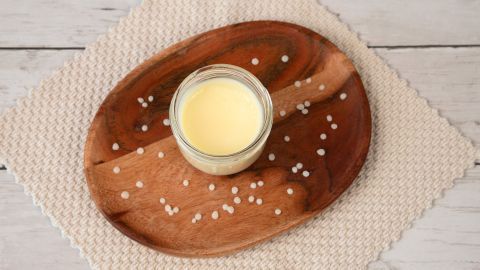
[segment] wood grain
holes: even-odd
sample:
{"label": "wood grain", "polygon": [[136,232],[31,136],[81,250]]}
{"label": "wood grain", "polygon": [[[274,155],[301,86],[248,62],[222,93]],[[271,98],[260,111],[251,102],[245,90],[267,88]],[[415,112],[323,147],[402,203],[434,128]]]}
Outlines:
{"label": "wood grain", "polygon": [[[366,41],[372,46],[424,45],[469,44],[480,44],[480,37],[476,28],[480,23],[480,5],[478,1],[464,0],[429,0],[404,2],[395,0],[372,0],[364,5],[359,5],[343,0],[316,0],[335,13]],[[87,44],[94,41],[120,18],[128,14],[130,8],[139,4],[141,0],[85,0],[81,1],[55,0],[17,0],[14,5],[7,1],[2,2],[0,21],[0,47],[83,47]]]}
{"label": "wood grain", "polygon": [[[471,39],[476,38],[478,13],[470,4],[476,3],[468,0],[448,1],[427,0],[416,3],[410,1],[403,5],[390,8],[398,3],[394,1],[368,1],[360,7],[343,0],[321,0],[331,11],[336,13],[356,32],[372,46],[423,45],[446,46],[445,48],[379,49],[375,50],[415,88],[454,125],[480,145],[479,106],[461,106],[471,98],[478,98],[478,73],[480,48],[450,48],[449,44],[472,44]],[[475,200],[480,182],[479,166],[464,178],[459,180],[453,189],[446,192],[446,196],[409,230],[388,252],[384,252],[379,261],[370,265],[369,269],[476,269],[480,264],[478,253],[471,245],[480,243],[480,235],[473,226],[479,223],[479,203]],[[62,8],[68,6],[64,0],[44,1],[23,0],[11,6],[7,1],[1,4],[0,46],[22,47],[29,46],[51,47],[64,46],[84,46],[106,30],[105,22],[114,23],[115,19],[126,14],[128,8],[121,7],[126,1],[95,1],[87,0],[75,3],[76,9]],[[11,269],[87,269],[86,260],[79,258],[77,252],[69,247],[67,240],[62,240],[60,234],[37,209],[31,205],[31,199],[25,196],[21,187],[14,183],[14,177],[0,170],[0,240],[0,268]],[[0,111],[15,104],[16,99],[26,95],[28,90],[36,86],[41,78],[58,68],[71,57],[71,53],[57,50],[0,50]],[[435,26],[425,26],[425,18],[409,15],[420,10],[433,8],[437,11],[429,13],[428,21],[447,21],[465,36],[446,35]],[[439,80],[443,82],[443,88],[451,90],[437,96]],[[438,11],[437,5],[448,6],[454,13]],[[39,13],[25,21],[26,10]],[[94,3],[101,3],[102,12],[95,12]],[[391,33],[392,25],[388,18],[395,19],[395,34]],[[55,23],[51,17],[63,17],[61,24]],[[16,25],[15,30],[8,30],[4,25]],[[422,66],[430,69],[426,77]],[[87,27],[89,31],[81,31],[81,27]],[[123,10],[124,14],[118,15],[119,10]]]}
{"label": "wood grain", "polygon": [[54,71],[62,67],[65,60],[71,58],[77,50],[59,50],[49,51],[27,50],[18,51],[4,50],[0,50],[0,57],[3,61],[0,61],[0,113],[4,111],[8,108],[14,106],[19,98],[25,96],[40,83],[40,80],[48,76]]}
{"label": "wood grain", "polygon": [[[370,141],[371,125],[369,106],[359,75],[348,58],[323,37],[303,27],[286,23],[265,21],[237,24],[217,29],[184,41],[151,58],[134,70],[111,91],[101,106],[91,126],[85,149],[85,170],[91,194],[99,209],[116,228],[136,241],[161,251],[180,256],[203,256],[222,255],[248,247],[304,222],[329,205],[348,188],[358,173],[366,157]],[[229,176],[212,176],[195,169],[183,159],[171,134],[170,128],[163,125],[173,93],[184,78],[199,67],[217,63],[232,64],[246,69],[255,74],[270,92],[274,106],[274,124],[264,152],[256,162],[245,171]],[[164,196],[168,203],[181,209],[177,215],[169,216],[158,201]],[[302,114],[295,106],[307,100],[311,102],[308,115]],[[154,101],[144,109],[137,100],[138,96],[146,98],[154,95]],[[258,205],[247,201],[250,194],[262,199],[264,204]],[[223,204],[234,205],[235,213],[231,215],[221,209]],[[250,183],[263,180],[266,186],[250,189]],[[191,220],[198,211],[205,217],[193,225]],[[300,161],[304,166],[297,174],[290,170]],[[212,220],[209,216],[214,211],[219,211],[221,219]],[[136,179],[142,179],[144,188],[135,188]],[[217,187],[213,193],[206,189],[211,182]],[[240,189],[238,195],[231,195],[232,186]],[[126,200],[119,195],[128,190],[130,197]],[[232,200],[237,196],[244,202],[235,205]],[[145,123],[150,127],[145,133],[139,129]],[[259,65],[250,64],[253,58],[261,59]],[[135,150],[143,146],[145,153],[139,155]],[[117,175],[111,170],[116,166],[122,169]],[[181,184],[187,178],[191,183],[187,188]],[[283,55],[289,55],[289,62],[280,61]],[[317,152],[321,148],[328,153],[321,157]],[[275,153],[275,161],[268,160],[269,153]],[[289,197],[286,188],[292,188],[295,193]],[[322,132],[328,136],[326,140],[319,139]],[[160,151],[166,154],[164,158],[157,158]],[[276,208],[281,209],[282,215],[275,215]],[[291,141],[287,143],[283,138],[290,135]],[[280,116],[279,110],[285,110],[286,116]],[[111,149],[118,142],[120,150]],[[341,94],[347,95],[347,99],[340,99]],[[311,174],[305,177],[302,172]]]}
{"label": "wood grain", "polygon": [[462,133],[472,139],[475,145],[480,147],[480,75],[480,48],[434,48],[417,50],[408,48],[395,50],[383,49],[376,49],[376,52],[390,65],[400,73],[402,77],[407,79],[411,87],[418,90],[419,95],[427,99],[430,105],[439,110],[440,115],[447,118],[449,122],[459,128]]}
{"label": "wood grain", "polygon": [[473,44],[480,45],[480,35],[473,29],[480,24],[480,2],[467,0],[446,0],[438,1],[434,0],[414,1],[405,2],[393,0],[371,0],[365,5],[353,4],[349,1],[327,0],[315,0],[338,14],[341,20],[353,27],[354,31],[360,34],[361,39],[367,41],[369,46],[394,46],[428,46],[469,45]]}
{"label": "wood grain", "polygon": [[90,269],[85,259],[80,257],[78,249],[72,249],[68,240],[62,237],[60,231],[52,225],[48,218],[42,214],[37,206],[33,205],[32,198],[24,193],[23,187],[15,182],[14,176],[8,173],[4,170],[0,170],[0,269],[13,269],[17,270],[38,269],[67,269],[71,270]]}
{"label": "wood grain", "polygon": [[391,250],[384,251],[377,262],[372,262],[369,266],[370,270],[409,269],[466,269],[478,269],[480,265],[480,230],[478,225],[480,221],[480,177],[480,165],[466,171],[465,177],[456,181],[455,186],[451,190],[447,190],[444,197],[435,201],[434,207],[425,211],[421,218],[413,222],[411,229],[404,232],[400,241],[393,243]]}
{"label": "wood grain", "polygon": [[35,1],[25,0],[14,1],[3,1],[0,7],[2,16],[0,16],[0,47],[83,47],[88,43],[94,42],[98,36],[107,32],[108,28],[116,24],[119,19],[127,15],[130,9],[140,4],[141,0],[91,0],[79,1],[57,0],[53,1],[49,0],[39,0]]}

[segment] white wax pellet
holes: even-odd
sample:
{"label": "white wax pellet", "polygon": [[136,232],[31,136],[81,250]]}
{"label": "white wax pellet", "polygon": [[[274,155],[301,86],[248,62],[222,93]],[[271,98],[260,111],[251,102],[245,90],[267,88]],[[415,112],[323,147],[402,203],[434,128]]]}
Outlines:
{"label": "white wax pellet", "polygon": [[294,166],[293,168],[292,166],[292,171],[293,173],[297,173],[298,172],[298,168]]}
{"label": "white wax pellet", "polygon": [[170,120],[167,118],[163,120],[163,125],[168,126],[170,125]]}
{"label": "white wax pellet", "polygon": [[164,158],[165,156],[164,152],[159,152],[158,155],[159,158]]}
{"label": "white wax pellet", "polygon": [[219,214],[218,211],[213,211],[211,215],[212,219],[217,220],[219,218]]}
{"label": "white wax pellet", "polygon": [[288,188],[287,190],[287,194],[290,195],[294,194],[293,193],[293,189],[292,188]]}
{"label": "white wax pellet", "polygon": [[166,205],[165,205],[164,209],[166,209],[164,210],[168,212],[172,211],[172,207],[168,204]]}
{"label": "white wax pellet", "polygon": [[299,110],[303,110],[305,108],[304,104],[300,104],[302,103],[298,104],[297,103],[296,108]]}
{"label": "white wax pellet", "polygon": [[129,192],[127,191],[123,191],[121,194],[121,198],[124,199],[128,199],[129,197]]}
{"label": "white wax pellet", "polygon": [[136,187],[139,188],[143,188],[144,185],[142,181],[137,181],[136,183]]}
{"label": "white wax pellet", "polygon": [[138,97],[140,98],[137,98],[137,100],[140,104],[144,103],[144,99],[142,97]]}
{"label": "white wax pellet", "polygon": [[289,57],[287,55],[283,55],[281,58],[281,61],[285,63],[289,61]]}
{"label": "white wax pellet", "polygon": [[138,152],[136,153],[140,155],[144,153],[144,148],[140,147],[138,148],[137,148],[136,152]]}
{"label": "white wax pellet", "polygon": [[154,98],[153,96],[149,96],[148,99],[149,102],[151,102],[155,99]]}
{"label": "white wax pellet", "polygon": [[338,128],[337,124],[333,123],[332,125],[331,123],[331,128],[334,130]]}
{"label": "white wax pellet", "polygon": [[174,213],[177,213],[181,210],[177,207],[174,207],[173,210]]}
{"label": "white wax pellet", "polygon": [[142,125],[141,130],[144,132],[148,131],[148,126],[146,125]]}
{"label": "white wax pellet", "polygon": [[333,118],[331,115],[327,115],[326,118],[328,122],[330,122],[334,119]]}
{"label": "white wax pellet", "polygon": [[301,113],[305,115],[308,114],[309,110],[308,112],[308,109],[304,109],[300,112],[303,112]]}
{"label": "white wax pellet", "polygon": [[235,186],[231,188],[232,195],[233,194],[237,194],[239,190],[238,187]]}
{"label": "white wax pellet", "polygon": [[118,143],[114,143],[112,146],[112,150],[116,151],[119,150],[119,144]]}
{"label": "white wax pellet", "polygon": [[305,107],[309,107],[311,105],[310,100],[309,102],[308,100],[304,102]]}
{"label": "white wax pellet", "polygon": [[258,185],[254,182],[253,181],[250,185],[251,190],[252,189],[255,189],[257,186]]}
{"label": "white wax pellet", "polygon": [[168,215],[171,216],[173,216],[174,212],[173,214],[173,211],[168,211]]}
{"label": "white wax pellet", "polygon": [[184,179],[182,183],[183,185],[183,186],[187,187],[189,184],[189,180],[185,179],[185,181]]}
{"label": "white wax pellet", "polygon": [[257,198],[256,200],[256,204],[259,205],[260,205],[264,202],[263,201],[261,198]]}
{"label": "white wax pellet", "polygon": [[116,166],[113,168],[113,172],[116,174],[119,174],[120,172],[120,167]]}
{"label": "white wax pellet", "polygon": [[301,163],[297,163],[296,166],[296,168],[301,169],[303,168],[303,164]]}
{"label": "white wax pellet", "polygon": [[283,110],[282,109],[279,113],[281,117],[285,116],[286,114],[287,113]]}
{"label": "white wax pellet", "polygon": [[165,204],[166,202],[165,198],[161,197],[159,200],[159,201],[161,204]]}
{"label": "white wax pellet", "polygon": [[320,148],[321,149],[319,149],[316,151],[319,156],[324,156],[326,152],[325,150]]}
{"label": "white wax pellet", "polygon": [[300,88],[301,84],[301,82],[299,81],[295,81],[294,83],[295,87]]}
{"label": "white wax pellet", "polygon": [[251,61],[252,64],[254,65],[258,65],[259,63],[259,59],[257,58],[253,58]]}
{"label": "white wax pellet", "polygon": [[248,197],[248,201],[251,203],[253,203],[255,201],[255,197],[251,195]]}
{"label": "white wax pellet", "polygon": [[306,82],[307,84],[311,83],[312,79],[310,77],[306,79]]}
{"label": "white wax pellet", "polygon": [[261,180],[257,182],[257,185],[260,187],[264,186],[264,182]]}
{"label": "white wax pellet", "polygon": [[227,210],[229,206],[227,204],[223,204],[222,207],[222,209],[226,211]]}
{"label": "white wax pellet", "polygon": [[288,136],[284,136],[284,140],[285,142],[289,142],[290,141],[290,137]]}
{"label": "white wax pellet", "polygon": [[239,197],[235,197],[233,201],[234,201],[235,204],[240,204],[241,202],[241,198]]}
{"label": "white wax pellet", "polygon": [[211,185],[210,183],[208,188],[210,191],[214,191],[215,190],[215,186],[212,182]]}
{"label": "white wax pellet", "polygon": [[277,208],[276,208],[274,212],[276,216],[277,215],[280,215],[282,213],[281,209]]}
{"label": "white wax pellet", "polygon": [[194,225],[197,221],[194,217],[191,222],[192,222]]}
{"label": "white wax pellet", "polygon": [[271,152],[268,156],[268,158],[270,161],[274,161],[275,159],[275,155],[272,153]]}
{"label": "white wax pellet", "polygon": [[302,175],[305,177],[309,177],[310,173],[309,172],[305,170],[305,171],[302,172]]}
{"label": "white wax pellet", "polygon": [[234,212],[234,208],[235,207],[232,206],[228,207],[226,211],[230,214],[233,214]]}
{"label": "white wax pellet", "polygon": [[323,91],[325,89],[325,85],[324,84],[320,84],[319,86],[319,90]]}
{"label": "white wax pellet", "polygon": [[341,93],[340,95],[340,99],[343,100],[345,100],[347,98],[347,94],[345,93]]}
{"label": "white wax pellet", "polygon": [[142,106],[144,108],[148,107],[148,105],[145,101],[144,103],[143,101]]}
{"label": "white wax pellet", "polygon": [[321,135],[320,133],[320,138],[321,140],[325,140],[327,137],[328,136],[324,133],[322,133]]}
{"label": "white wax pellet", "polygon": [[201,213],[196,213],[194,217],[194,219],[199,220],[203,219],[202,218],[202,217]]}

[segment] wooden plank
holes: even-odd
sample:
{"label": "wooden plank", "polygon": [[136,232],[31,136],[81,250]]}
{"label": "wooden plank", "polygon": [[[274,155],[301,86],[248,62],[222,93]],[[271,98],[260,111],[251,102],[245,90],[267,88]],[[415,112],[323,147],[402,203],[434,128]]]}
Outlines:
{"label": "wooden plank", "polygon": [[47,217],[43,216],[37,207],[32,204],[32,199],[24,194],[22,186],[15,183],[13,176],[9,174],[4,170],[0,170],[0,269],[73,269],[71,270],[89,269],[88,265],[85,259],[81,258],[77,249],[71,248],[68,240],[62,238],[60,231],[56,228],[52,226]]}
{"label": "wooden plank", "polygon": [[[480,48],[430,48],[426,49],[375,49],[379,54],[395,69],[416,88],[423,97],[427,98],[432,106],[440,110],[440,114],[446,117],[466,135],[473,139],[477,145],[480,145],[480,91],[480,53]],[[64,61],[72,57],[75,50],[0,50],[0,103],[0,112],[6,108],[14,105],[16,99],[25,95],[38,84],[40,80],[62,66]]]}
{"label": "wooden plank", "polygon": [[0,113],[7,108],[15,105],[17,99],[27,95],[30,90],[34,88],[39,84],[40,80],[48,76],[54,71],[62,67],[64,62],[68,59],[72,58],[75,52],[79,50],[24,50],[20,51],[0,50],[0,75]]}
{"label": "wooden plank", "polygon": [[469,170],[464,178],[457,180],[455,187],[445,192],[445,196],[434,203],[434,207],[426,211],[421,219],[414,222],[412,228],[404,233],[401,240],[392,245],[392,249],[382,254],[380,260],[371,264],[369,269],[478,269],[480,265],[480,229],[478,225],[480,221],[480,178],[480,165]]}
{"label": "wooden plank", "polygon": [[384,58],[387,63],[400,74],[402,78],[406,79],[413,88],[418,90],[419,94],[428,100],[430,105],[439,110],[440,114],[445,117],[454,125],[460,129],[464,134],[472,139],[476,145],[480,146],[480,48],[429,48],[427,49],[376,49],[377,53]]}
{"label": "wooden plank", "polygon": [[[446,0],[442,1],[430,0],[405,2],[393,0],[372,0],[367,3],[355,4],[347,0],[316,0],[326,6],[331,11],[340,15],[340,19],[344,21],[365,40],[371,45],[375,46],[465,44],[480,44],[480,36],[477,29],[480,24],[480,2],[467,0]],[[55,0],[18,0],[13,3],[1,5],[0,28],[0,47],[82,47],[93,41],[101,34],[105,33],[109,26],[113,25],[122,17],[126,15],[131,7],[138,4],[141,0],[89,0],[77,1]]]}
{"label": "wooden plank", "polygon": [[83,47],[87,44],[96,40],[99,35],[105,33],[109,27],[115,25],[121,17],[127,15],[131,7],[137,6],[142,0],[86,0],[78,1],[56,0],[7,0],[0,3],[0,47]]}
{"label": "wooden plank", "polygon": [[425,45],[437,45],[456,44],[460,45],[471,44],[480,44],[480,36],[477,29],[480,24],[480,2],[468,0],[445,0],[441,1],[433,0],[414,1],[380,0],[372,0],[367,3],[353,3],[347,0],[316,0],[325,5],[331,11],[339,15],[340,19],[349,25],[353,31],[358,32],[361,38],[373,46]]}

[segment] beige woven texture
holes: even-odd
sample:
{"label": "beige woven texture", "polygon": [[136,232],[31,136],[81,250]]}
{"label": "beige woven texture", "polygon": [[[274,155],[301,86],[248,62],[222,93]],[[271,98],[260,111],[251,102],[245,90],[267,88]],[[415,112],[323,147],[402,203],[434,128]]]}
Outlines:
{"label": "beige woven texture", "polygon": [[[447,188],[451,187],[455,178],[462,177],[464,170],[473,165],[475,150],[471,143],[462,136],[403,81],[333,15],[313,1],[269,0],[209,0],[205,1],[183,0],[152,1],[147,0],[116,26],[53,75],[43,81],[30,95],[0,117],[0,163],[4,163],[53,223],[80,250],[93,268],[104,269],[317,269],[363,269],[394,241],[399,239],[403,230]],[[374,126],[372,146],[366,163],[358,179],[340,199],[315,219],[272,240],[228,257],[205,259],[185,259],[168,256],[149,249],[131,240],[112,227],[96,209],[90,198],[82,168],[83,148],[90,122],[103,99],[114,85],[137,65],[168,46],[193,35],[228,24],[259,19],[280,20],[303,25],[327,37],[350,57],[361,74],[370,101]]]}

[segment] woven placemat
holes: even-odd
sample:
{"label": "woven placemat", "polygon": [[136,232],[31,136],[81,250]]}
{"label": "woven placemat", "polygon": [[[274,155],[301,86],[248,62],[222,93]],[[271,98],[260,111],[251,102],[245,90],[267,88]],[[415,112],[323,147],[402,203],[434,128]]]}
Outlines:
{"label": "woven placemat", "polygon": [[[299,1],[283,0],[205,0],[172,0],[160,1],[146,0],[115,27],[45,80],[30,95],[0,117],[0,163],[4,163],[43,211],[90,263],[93,268],[110,269],[234,269],[361,269],[377,257],[379,253],[400,237],[402,231],[447,188],[452,186],[455,178],[462,177],[464,170],[473,165],[475,150],[470,141],[465,138],[422,99],[353,33],[332,14],[312,0]],[[99,214],[90,198],[82,168],[83,148],[90,122],[109,90],[133,68],[151,56],[172,44],[198,33],[229,24],[260,19],[287,21],[305,26],[328,38],[350,57],[361,74],[371,105],[374,128],[372,145],[366,164],[354,185],[335,203],[315,219],[266,243],[227,257],[204,259],[185,259],[168,256],[140,245],[118,232]]]}

